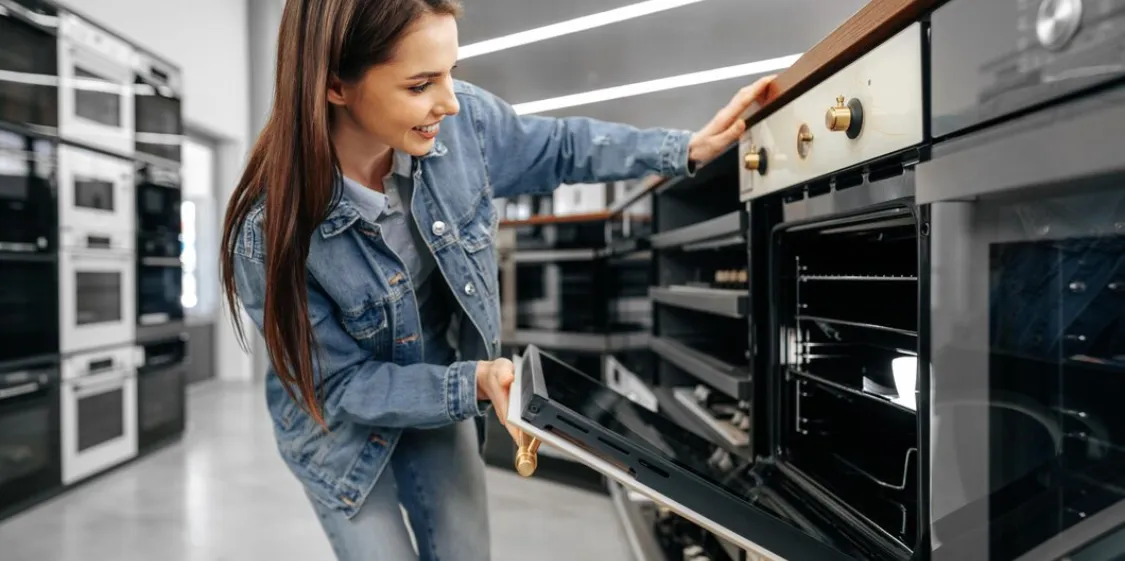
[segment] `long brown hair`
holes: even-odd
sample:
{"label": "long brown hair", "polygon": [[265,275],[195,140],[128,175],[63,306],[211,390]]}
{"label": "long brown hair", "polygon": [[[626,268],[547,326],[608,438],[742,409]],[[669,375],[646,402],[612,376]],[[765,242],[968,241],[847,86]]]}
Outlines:
{"label": "long brown hair", "polygon": [[239,318],[233,261],[238,232],[255,202],[264,195],[265,289],[263,333],[272,365],[287,392],[320,424],[325,425],[315,381],[313,355],[317,343],[307,311],[306,262],[314,229],[325,219],[335,202],[333,178],[339,165],[331,141],[327,90],[331,77],[350,84],[360,79],[372,66],[389,61],[400,36],[416,18],[427,12],[460,15],[459,0],[286,0],[278,35],[274,101],[271,114],[250,153],[246,167],[230,200],[223,224],[220,266],[223,286],[239,342],[247,349],[245,334]]}

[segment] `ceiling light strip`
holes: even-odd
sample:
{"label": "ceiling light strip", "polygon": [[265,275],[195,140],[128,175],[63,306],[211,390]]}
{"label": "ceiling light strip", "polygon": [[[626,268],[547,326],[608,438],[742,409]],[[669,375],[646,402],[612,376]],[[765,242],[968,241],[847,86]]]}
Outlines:
{"label": "ceiling light strip", "polygon": [[459,59],[462,60],[476,56],[508,49],[557,37],[575,33],[688,5],[698,3],[705,0],[647,0],[642,2],[541,27],[463,46],[459,50]]}
{"label": "ceiling light strip", "polygon": [[730,79],[780,71],[790,66],[800,58],[801,53],[748,63],[619,86],[606,88],[575,94],[516,104],[512,106],[518,114],[530,114],[607,101]]}

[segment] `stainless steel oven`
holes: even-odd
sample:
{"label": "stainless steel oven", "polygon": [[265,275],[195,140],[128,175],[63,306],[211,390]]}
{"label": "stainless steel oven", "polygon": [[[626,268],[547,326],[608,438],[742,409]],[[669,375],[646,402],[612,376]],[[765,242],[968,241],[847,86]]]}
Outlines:
{"label": "stainless steel oven", "polygon": [[188,335],[184,333],[176,337],[143,343],[142,361],[137,374],[139,449],[144,451],[182,433],[185,425],[185,394]]}
{"label": "stainless steel oven", "polygon": [[56,196],[56,144],[51,140],[0,130],[0,251],[42,253],[56,250],[57,230],[58,226]]}
{"label": "stainless steel oven", "polygon": [[160,164],[178,163],[182,160],[181,151],[183,138],[182,101],[182,75],[176,67],[147,53],[138,52],[135,61],[135,84],[134,88],[135,116],[135,149],[137,158]]}
{"label": "stainless steel oven", "polygon": [[65,139],[95,146],[116,153],[131,155],[134,151],[134,78],[135,50],[126,42],[73,14],[60,15],[58,56],[59,92],[59,134]]}
{"label": "stainless steel oven", "polygon": [[64,484],[70,484],[110,468],[134,457],[137,452],[137,387],[136,372],[139,350],[131,344],[111,349],[73,355],[63,360],[61,404],[62,477]]}
{"label": "stainless steel oven", "polygon": [[60,347],[63,354],[126,343],[134,341],[136,321],[136,270],[131,238],[121,234],[89,233],[73,232],[74,244],[59,252],[59,298]]}
{"label": "stainless steel oven", "polygon": [[62,144],[58,151],[59,195],[59,221],[63,232],[75,229],[131,233],[135,231],[134,164],[130,161],[66,144]]}
{"label": "stainless steel oven", "polygon": [[1121,537],[1096,547],[1089,543],[1119,527],[1125,516],[1125,424],[1118,399],[1125,391],[1125,163],[1120,135],[1125,126],[1125,27],[1125,1],[976,2],[957,0],[936,11],[933,18],[933,129],[946,135],[932,147],[932,160],[917,166],[917,196],[930,207],[931,265],[930,274],[932,561],[983,559],[992,561],[1120,558],[1125,552]]}
{"label": "stainless steel oven", "polygon": [[56,358],[28,363],[0,367],[0,518],[21,508],[22,504],[61,486],[61,466],[59,418],[59,368]]}
{"label": "stainless steel oven", "polygon": [[0,0],[0,121],[17,124],[45,134],[58,134],[58,67],[57,10],[49,4],[35,0]]}
{"label": "stainless steel oven", "polygon": [[58,273],[57,257],[52,254],[41,254],[0,252],[0,311],[0,342],[0,362],[37,356],[58,354],[60,343]]}

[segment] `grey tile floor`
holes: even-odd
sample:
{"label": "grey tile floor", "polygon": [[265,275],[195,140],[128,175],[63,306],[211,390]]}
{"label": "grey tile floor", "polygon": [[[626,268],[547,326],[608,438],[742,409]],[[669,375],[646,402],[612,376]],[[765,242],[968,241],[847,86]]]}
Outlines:
{"label": "grey tile floor", "polygon": [[[189,426],[183,441],[108,474],[0,524],[0,561],[332,561],[333,555],[303,494],[276,454],[260,388],[249,384],[210,382],[189,390]],[[542,481],[522,479],[508,471],[489,469],[488,480],[494,561],[631,560],[623,533],[607,497]]]}

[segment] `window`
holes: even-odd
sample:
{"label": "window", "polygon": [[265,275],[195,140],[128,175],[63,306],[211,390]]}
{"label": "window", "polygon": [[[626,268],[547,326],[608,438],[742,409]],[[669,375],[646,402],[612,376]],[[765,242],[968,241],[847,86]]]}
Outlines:
{"label": "window", "polygon": [[195,136],[189,136],[184,141],[182,171],[183,177],[181,215],[182,227],[182,255],[183,271],[181,299],[187,316],[191,318],[213,320],[217,312],[219,295],[218,264],[218,227],[216,213],[216,145]]}

